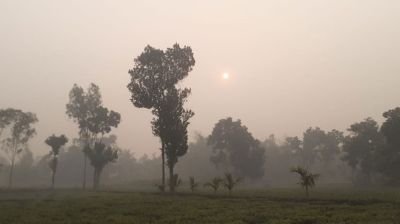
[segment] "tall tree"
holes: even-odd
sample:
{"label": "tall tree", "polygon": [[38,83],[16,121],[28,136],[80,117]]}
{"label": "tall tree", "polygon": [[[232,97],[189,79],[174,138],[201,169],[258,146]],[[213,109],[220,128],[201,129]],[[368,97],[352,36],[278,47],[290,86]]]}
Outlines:
{"label": "tall tree", "polygon": [[95,112],[102,104],[102,100],[99,88],[96,84],[91,83],[89,87],[86,91],[75,83],[69,94],[69,101],[66,106],[66,113],[68,117],[72,119],[78,125],[79,129],[79,136],[81,143],[81,147],[84,153],[84,157],[83,180],[82,186],[85,190],[86,186],[87,162],[87,156],[84,150],[86,148],[93,143],[91,139],[91,134],[89,128],[89,122],[95,113]]}
{"label": "tall tree", "polygon": [[240,120],[234,121],[230,117],[220,120],[215,126],[208,140],[208,144],[212,146],[215,154],[217,157],[210,158],[217,163],[226,162],[215,159],[218,158],[228,158],[228,164],[232,167],[235,174],[239,176],[244,176],[252,178],[261,178],[264,174],[265,153],[265,149],[260,146],[260,142],[254,138],[248,130],[247,127],[242,125]]}
{"label": "tall tree", "polygon": [[31,126],[38,121],[38,120],[35,114],[28,112],[22,112],[24,111],[9,108],[5,110],[0,110],[0,122],[1,134],[6,133],[4,137],[1,142],[4,150],[8,157],[10,162],[10,168],[8,185],[11,189],[14,167],[16,158],[27,146],[28,141],[36,134],[36,130]]}
{"label": "tall tree", "polygon": [[[177,44],[174,44],[173,47],[164,51],[148,46],[143,51],[134,61],[134,67],[129,72],[131,80],[127,87],[131,93],[131,101],[135,107],[142,108],[151,109],[154,116],[153,123],[153,134],[159,137],[161,142],[162,172],[162,186],[165,186],[165,157],[167,144],[167,140],[161,135],[162,131],[155,127],[155,123],[166,124],[170,111],[164,111],[162,107],[170,100],[172,94],[176,89],[176,84],[188,76],[189,72],[192,71],[195,62],[191,48],[186,46],[182,48]],[[181,93],[188,91],[184,89],[185,90],[177,91]],[[168,126],[164,128],[173,129]]]}
{"label": "tall tree", "polygon": [[[111,143],[107,145],[103,143],[104,136],[111,132],[112,128],[117,128],[121,120],[121,117],[119,113],[114,111],[109,111],[106,107],[100,106],[95,109],[93,114],[88,119],[88,129],[90,133],[93,144],[88,144],[85,149],[85,153],[87,154],[92,166],[94,167],[93,184],[93,188],[96,189],[99,187],[101,173],[103,169],[109,162],[113,162],[117,159],[118,155],[118,150],[111,147]],[[111,140],[112,142],[113,138],[111,135],[109,138],[106,138],[106,142]]]}
{"label": "tall tree", "polygon": [[68,140],[65,136],[65,135],[56,136],[53,134],[52,136],[48,137],[45,141],[45,143],[51,147],[50,157],[51,156],[52,157],[49,164],[50,168],[52,172],[52,186],[51,184],[52,189],[54,189],[55,183],[55,177],[57,169],[58,162],[58,158],[60,151],[61,147],[65,145],[68,141]]}
{"label": "tall tree", "polygon": [[351,134],[347,136],[346,135],[343,146],[343,150],[345,154],[342,159],[347,162],[350,167],[352,167],[353,171],[359,171],[365,176],[367,183],[370,183],[372,174],[376,171],[376,162],[375,158],[377,150],[382,147],[384,142],[383,137],[379,130],[379,127],[376,121],[371,118],[368,118],[363,121],[358,123],[352,124],[348,130]]}
{"label": "tall tree", "polygon": [[[164,148],[167,159],[167,165],[169,169],[169,179],[174,181],[174,168],[178,160],[178,158],[186,154],[188,149],[188,137],[187,128],[189,124],[189,119],[195,114],[190,110],[183,109],[183,105],[186,101],[186,99],[190,93],[189,89],[182,90],[173,88],[167,90],[165,101],[163,101],[158,111],[155,111],[155,115],[159,118],[152,121],[153,127],[153,132],[163,140],[165,148]],[[169,182],[170,192],[174,192],[175,188],[173,182]]]}
{"label": "tall tree", "polygon": [[386,175],[389,179],[390,184],[400,184],[400,107],[398,107],[383,113],[383,117],[386,119],[382,125],[381,131],[384,136],[386,141],[386,145],[378,152],[378,167],[381,172]]}

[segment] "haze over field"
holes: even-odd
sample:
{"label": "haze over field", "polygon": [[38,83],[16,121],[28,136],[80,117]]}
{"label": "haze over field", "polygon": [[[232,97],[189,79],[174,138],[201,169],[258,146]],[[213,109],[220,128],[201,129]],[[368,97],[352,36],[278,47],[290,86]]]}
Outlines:
{"label": "haze over field", "polygon": [[[382,112],[400,105],[400,2],[371,0],[260,1],[176,1],[52,1],[38,0],[34,1],[2,0],[0,4],[0,108],[12,107],[36,113],[40,121],[36,126],[38,133],[29,146],[36,155],[49,152],[44,140],[53,133],[77,136],[78,131],[75,124],[66,117],[65,110],[69,92],[75,82],[84,87],[93,82],[100,86],[105,106],[122,113],[122,123],[113,133],[118,135],[118,144],[139,154],[159,153],[159,140],[151,134],[151,111],[137,109],[129,102],[130,94],[126,87],[130,79],[128,71],[133,65],[133,59],[139,55],[147,44],[164,49],[175,43],[192,47],[196,63],[193,71],[183,83],[193,89],[188,105],[196,114],[191,120],[190,133],[200,132],[208,136],[217,120],[230,116],[241,120],[258,139],[263,139],[273,133],[280,137],[288,135],[299,135],[310,126],[318,126],[324,129],[334,129],[345,130],[351,124],[370,116],[382,122]],[[230,74],[229,79],[221,78],[225,72]]]}

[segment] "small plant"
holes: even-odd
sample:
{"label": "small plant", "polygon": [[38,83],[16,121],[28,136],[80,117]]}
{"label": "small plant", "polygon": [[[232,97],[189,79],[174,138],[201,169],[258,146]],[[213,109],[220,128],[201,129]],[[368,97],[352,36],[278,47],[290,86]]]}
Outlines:
{"label": "small plant", "polygon": [[170,180],[169,179],[170,187],[170,192],[174,192],[176,188],[180,186],[182,182],[181,179],[180,180],[178,174],[174,174]]}
{"label": "small plant", "polygon": [[155,184],[155,188],[156,186],[158,190],[162,193],[166,192],[165,191],[165,185],[159,184]]}
{"label": "small plant", "polygon": [[215,178],[211,180],[211,181],[204,184],[204,187],[209,187],[213,189],[214,191],[214,193],[216,193],[221,185],[221,183],[224,181],[220,178],[219,177],[215,177]]}
{"label": "small plant", "polygon": [[229,190],[229,195],[231,195],[231,193],[234,187],[240,182],[241,182],[242,179],[240,178],[236,178],[236,179],[231,175],[233,174],[227,173],[225,175],[224,183],[224,187]]}
{"label": "small plant", "polygon": [[189,177],[190,187],[190,189],[192,193],[195,192],[199,184],[196,182],[194,177]]}
{"label": "small plant", "polygon": [[300,175],[300,181],[298,184],[305,188],[307,199],[309,196],[309,188],[311,188],[315,186],[315,183],[317,179],[318,179],[320,175],[318,174],[314,174],[309,171],[305,168],[299,166],[291,169],[291,171]]}

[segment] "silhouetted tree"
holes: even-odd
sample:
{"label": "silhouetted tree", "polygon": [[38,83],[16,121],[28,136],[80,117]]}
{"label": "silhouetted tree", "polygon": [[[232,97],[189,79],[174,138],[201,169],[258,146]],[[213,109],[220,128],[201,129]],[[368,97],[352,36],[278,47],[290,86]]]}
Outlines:
{"label": "silhouetted tree", "polygon": [[240,182],[241,182],[242,179],[240,178],[236,178],[236,179],[231,175],[233,174],[227,173],[225,175],[224,183],[224,187],[229,190],[229,195],[231,195],[231,193],[234,187]]}
{"label": "silhouetted tree", "polygon": [[82,182],[83,189],[87,188],[86,187],[87,163],[87,156],[84,150],[85,148],[89,148],[88,146],[94,143],[91,140],[91,134],[89,128],[89,121],[95,112],[97,108],[101,106],[102,102],[101,96],[99,88],[96,84],[91,83],[89,87],[85,93],[83,88],[74,83],[74,85],[69,94],[69,101],[66,106],[66,114],[78,125],[82,151],[84,152],[83,184]]}
{"label": "silhouetted tree", "polygon": [[211,180],[211,181],[204,184],[204,187],[209,187],[213,189],[214,193],[216,193],[220,187],[223,182],[223,181],[220,177],[216,177]]}
{"label": "silhouetted tree", "polygon": [[386,142],[385,146],[380,149],[377,153],[377,158],[378,168],[380,172],[381,172],[389,178],[389,184],[400,184],[400,108],[398,107],[383,113],[383,117],[386,119],[382,125],[381,131],[385,138]]}
{"label": "silhouetted tree", "polygon": [[350,133],[350,135],[346,136],[344,142],[343,149],[345,153],[342,159],[347,162],[350,167],[355,171],[359,171],[366,176],[367,183],[371,183],[371,176],[376,170],[376,160],[375,162],[376,151],[383,146],[384,141],[382,135],[379,131],[379,127],[376,121],[370,118],[368,118],[363,121],[358,123],[352,124],[348,130]]}
{"label": "silhouetted tree", "polygon": [[228,164],[233,168],[235,173],[240,176],[244,176],[252,178],[261,178],[264,174],[265,149],[260,146],[260,142],[257,140],[248,132],[247,127],[242,125],[240,120],[234,121],[230,118],[220,120],[215,126],[208,140],[209,145],[212,145],[216,156],[210,159],[217,163],[225,163],[219,159],[228,159]]}
{"label": "silhouetted tree", "polygon": [[118,157],[118,150],[114,149],[110,146],[106,146],[106,145],[102,143],[96,142],[93,148],[87,150],[87,154],[92,166],[94,167],[93,184],[93,189],[98,189],[98,188],[100,184],[100,179],[101,173],[106,165],[111,162],[115,162]]}
{"label": "silhouetted tree", "polygon": [[10,108],[5,110],[0,110],[0,121],[1,135],[5,131],[7,132],[4,137],[1,143],[2,143],[4,152],[6,153],[10,162],[10,168],[8,185],[10,189],[12,186],[13,173],[15,162],[17,155],[21,153],[26,147],[28,142],[36,133],[35,129],[30,126],[38,121],[38,120],[35,114],[28,112],[24,112],[20,110]]}
{"label": "silhouetted tree", "polygon": [[51,184],[52,189],[54,189],[55,183],[55,175],[57,170],[58,158],[60,152],[60,148],[68,142],[68,140],[64,135],[58,136],[58,137],[53,134],[52,136],[48,137],[45,141],[45,143],[51,147],[50,157],[51,155],[52,157],[50,161],[49,166],[52,172],[52,186]]}
{"label": "silhouetted tree", "polygon": [[320,175],[318,174],[314,174],[309,171],[305,168],[298,166],[299,167],[292,168],[291,171],[292,172],[299,174],[299,176],[300,180],[298,184],[305,188],[307,199],[309,196],[309,188],[311,188],[315,186],[315,183],[317,179],[318,179]]}
{"label": "silhouetted tree", "polygon": [[[164,143],[164,148],[167,159],[167,163],[169,170],[169,178],[171,179],[174,175],[174,168],[178,160],[178,158],[186,154],[188,147],[188,139],[187,128],[189,124],[189,120],[194,114],[191,110],[187,110],[182,107],[190,91],[189,89],[179,90],[173,88],[168,90],[167,91],[165,101],[163,101],[160,107],[163,114],[162,116],[156,110],[155,115],[160,118],[153,121],[153,132],[162,138]],[[174,185],[171,183],[169,187],[171,192],[174,192]]]}
{"label": "silhouetted tree", "polygon": [[[127,87],[131,93],[131,101],[135,107],[142,108],[151,109],[154,116],[153,122],[153,134],[160,137],[161,143],[162,171],[162,185],[165,186],[165,158],[167,143],[167,139],[162,135],[163,131],[159,130],[160,126],[156,128],[155,123],[166,124],[166,120],[170,117],[171,110],[164,111],[162,106],[169,103],[172,94],[178,95],[182,94],[187,95],[190,93],[190,89],[176,90],[177,83],[187,77],[195,63],[191,48],[186,46],[182,48],[176,43],[172,48],[169,48],[165,51],[148,46],[145,48],[143,53],[134,60],[134,67],[129,72],[131,80]],[[179,124],[184,126],[181,118],[181,122],[174,122],[175,125]],[[166,128],[173,132],[173,127],[166,126]],[[171,165],[175,164],[171,159]],[[182,138],[182,136],[177,138]]]}

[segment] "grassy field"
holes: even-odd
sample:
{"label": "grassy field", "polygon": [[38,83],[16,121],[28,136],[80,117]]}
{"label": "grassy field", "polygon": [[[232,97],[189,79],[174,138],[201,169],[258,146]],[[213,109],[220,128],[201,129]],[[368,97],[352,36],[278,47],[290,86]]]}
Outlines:
{"label": "grassy field", "polygon": [[95,224],[110,223],[236,223],[284,223],[293,224],[334,223],[338,224],[353,223],[371,223],[378,224],[391,223],[400,224],[400,191],[345,191],[319,190],[314,192],[309,200],[305,200],[302,191],[293,189],[279,189],[264,191],[244,191],[236,192],[230,197],[223,193],[216,194],[210,193],[200,193],[196,194],[184,193],[172,195],[163,195],[155,193],[143,193],[112,191],[93,192],[89,191],[67,190],[48,191],[42,190],[24,190],[0,191],[0,224],[16,223],[20,224],[25,223],[91,223]]}

